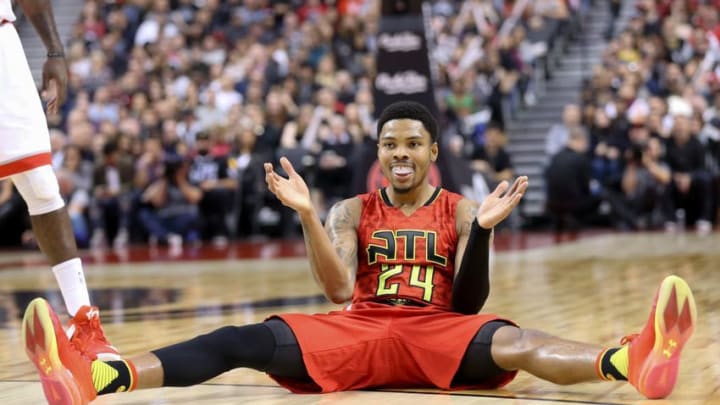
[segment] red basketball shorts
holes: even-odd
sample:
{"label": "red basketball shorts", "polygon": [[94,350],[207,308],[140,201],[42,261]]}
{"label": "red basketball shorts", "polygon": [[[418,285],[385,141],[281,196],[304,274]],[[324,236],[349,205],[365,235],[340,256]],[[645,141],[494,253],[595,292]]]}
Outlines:
{"label": "red basketball shorts", "polygon": [[511,382],[517,371],[508,372],[493,381],[487,381],[472,387],[462,387],[452,386],[452,382],[468,346],[482,325],[494,320],[506,320],[490,314],[466,315],[450,312],[433,307],[391,306],[370,302],[353,305],[352,310],[336,311],[325,314],[285,314],[277,316],[288,324],[293,331],[299,343],[307,370],[314,383],[305,383],[270,375],[281,385],[296,393],[329,392],[377,387],[403,387],[452,389],[467,388],[497,388]]}

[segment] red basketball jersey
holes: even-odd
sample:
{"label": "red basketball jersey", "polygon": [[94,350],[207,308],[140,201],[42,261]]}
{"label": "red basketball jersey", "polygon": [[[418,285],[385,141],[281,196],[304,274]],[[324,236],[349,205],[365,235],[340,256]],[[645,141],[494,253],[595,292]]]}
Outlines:
{"label": "red basketball jersey", "polygon": [[456,205],[464,197],[438,187],[432,197],[408,217],[398,208],[392,206],[384,189],[358,196],[363,203],[361,219],[358,229],[358,266],[352,303],[389,299],[407,299],[450,309],[454,272],[454,262],[457,244],[456,219]]}

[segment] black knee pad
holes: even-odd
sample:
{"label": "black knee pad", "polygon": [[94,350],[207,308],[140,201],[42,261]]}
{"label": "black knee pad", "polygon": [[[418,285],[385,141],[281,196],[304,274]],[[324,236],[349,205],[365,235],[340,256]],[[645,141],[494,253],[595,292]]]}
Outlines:
{"label": "black knee pad", "polygon": [[453,385],[475,385],[490,381],[507,372],[499,367],[495,362],[492,357],[491,349],[492,339],[496,331],[503,326],[513,326],[506,321],[496,320],[487,323],[481,327],[469,345],[456,374],[453,380]]}
{"label": "black knee pad", "polygon": [[271,361],[264,371],[277,376],[302,380],[309,380],[309,376],[305,367],[300,348],[296,338],[292,330],[284,321],[279,318],[272,318],[264,322],[264,323],[271,331],[275,339],[275,352]]}

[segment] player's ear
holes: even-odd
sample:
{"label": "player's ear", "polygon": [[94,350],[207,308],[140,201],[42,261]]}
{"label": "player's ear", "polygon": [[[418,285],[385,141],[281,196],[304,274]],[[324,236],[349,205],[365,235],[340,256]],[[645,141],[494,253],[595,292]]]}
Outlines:
{"label": "player's ear", "polygon": [[433,142],[431,146],[431,162],[435,162],[437,159],[439,151],[439,147],[437,142]]}

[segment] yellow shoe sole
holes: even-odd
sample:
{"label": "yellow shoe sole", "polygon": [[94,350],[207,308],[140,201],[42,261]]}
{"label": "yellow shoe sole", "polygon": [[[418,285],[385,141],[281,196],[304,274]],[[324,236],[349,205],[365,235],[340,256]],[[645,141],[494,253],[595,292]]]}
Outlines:
{"label": "yellow shoe sole", "polygon": [[56,333],[65,334],[46,300],[37,297],[30,303],[25,312],[22,325],[22,337],[27,356],[34,364],[39,374],[45,396],[50,405],[84,405],[88,403],[83,398],[70,370],[65,367],[60,358]]}
{"label": "yellow shoe sole", "polygon": [[684,346],[693,334],[697,320],[697,311],[695,301],[691,290],[687,283],[680,277],[672,275],[664,279],[658,292],[654,321],[655,341],[652,349],[645,359],[641,367],[637,386],[640,392],[651,399],[664,398],[671,393],[676,383],[679,364],[679,357]]}

